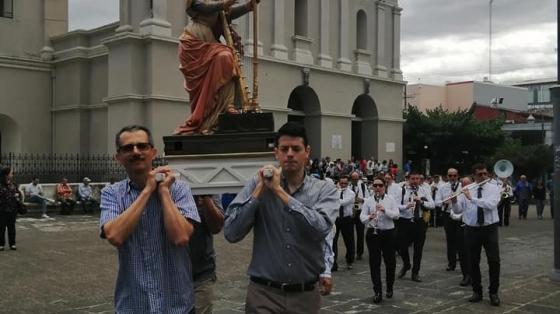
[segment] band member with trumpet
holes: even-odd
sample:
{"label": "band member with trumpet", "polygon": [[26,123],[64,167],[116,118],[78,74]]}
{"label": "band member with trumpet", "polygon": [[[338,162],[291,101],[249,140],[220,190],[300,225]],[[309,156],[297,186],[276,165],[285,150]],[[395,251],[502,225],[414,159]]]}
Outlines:
{"label": "band member with trumpet", "polygon": [[394,224],[393,220],[399,218],[399,213],[398,204],[395,199],[386,193],[385,188],[385,180],[382,178],[375,178],[372,185],[374,190],[374,196],[366,200],[362,206],[360,218],[367,229],[366,236],[366,242],[369,254],[369,262],[371,279],[373,284],[374,295],[373,302],[378,303],[382,302],[381,259],[382,255],[386,270],[386,298],[392,298],[393,294],[393,286],[395,278],[396,258],[395,259],[396,236]]}
{"label": "band member with trumpet", "polygon": [[410,174],[408,184],[403,185],[399,208],[400,212],[400,217],[397,222],[399,254],[403,262],[403,266],[399,273],[399,278],[403,278],[411,267],[409,252],[408,248],[411,243],[413,244],[413,257],[412,274],[411,279],[416,282],[421,282],[419,275],[423,248],[425,240],[428,222],[423,219],[423,212],[428,211],[435,207],[430,191],[420,187],[420,173],[412,169]]}
{"label": "band member with trumpet", "polygon": [[498,182],[498,186],[501,191],[501,196],[500,201],[498,205],[499,226],[505,225],[503,226],[509,226],[509,222],[511,213],[511,201],[514,195],[513,190],[509,181],[508,178],[501,178]]}
{"label": "band member with trumpet", "polygon": [[354,223],[356,231],[356,250],[357,260],[361,260],[364,250],[364,225],[360,219],[360,215],[362,206],[365,200],[370,197],[370,193],[368,189],[367,184],[360,179],[360,175],[357,171],[353,171],[350,175],[350,189],[355,193],[355,197],[353,211],[353,215]]}
{"label": "band member with trumpet", "polygon": [[354,261],[355,249],[353,219],[353,207],[355,199],[355,194],[352,190],[348,188],[349,182],[348,176],[342,176],[338,181],[339,188],[340,206],[338,216],[335,222],[336,229],[333,241],[334,261],[332,271],[338,271],[338,265],[337,261],[338,253],[338,238],[341,233],[346,249],[346,257],[345,255],[347,269],[353,269],[352,265]]}
{"label": "band member with trumpet", "polygon": [[[455,234],[456,235],[461,224],[461,221],[457,221],[451,218],[450,216],[452,212],[451,205],[451,201],[442,202],[443,200],[456,193],[461,190],[461,183],[459,182],[458,171],[454,168],[449,168],[447,172],[448,182],[441,186],[436,195],[435,200],[436,206],[441,206],[443,211],[444,228],[445,232],[447,249],[447,255],[448,265],[445,271],[454,271],[456,267],[457,257],[459,253]],[[463,258],[459,257],[461,261],[461,263]],[[463,270],[463,265],[460,266]]]}
{"label": "band member with trumpet", "polygon": [[500,300],[498,295],[500,268],[498,229],[498,215],[497,206],[500,199],[500,192],[496,184],[484,184],[489,181],[489,174],[485,165],[481,164],[477,164],[473,166],[473,171],[476,184],[472,184],[462,188],[463,193],[451,199],[452,203],[452,208],[455,213],[463,213],[462,219],[465,224],[465,243],[468,251],[472,283],[473,295],[469,298],[469,302],[480,302],[482,299],[482,291],[480,265],[480,256],[482,247],[484,247],[489,265],[489,277],[490,284],[489,288],[490,302],[492,306],[499,306]]}

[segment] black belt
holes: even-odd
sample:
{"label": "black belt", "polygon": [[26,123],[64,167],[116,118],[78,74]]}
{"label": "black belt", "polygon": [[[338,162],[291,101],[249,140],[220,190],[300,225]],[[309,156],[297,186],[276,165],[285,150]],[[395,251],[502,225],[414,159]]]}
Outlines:
{"label": "black belt", "polygon": [[258,284],[265,285],[274,288],[279,289],[285,292],[299,292],[310,291],[314,290],[316,285],[317,281],[310,282],[292,283],[281,283],[272,281],[262,278],[251,276],[250,280]]}

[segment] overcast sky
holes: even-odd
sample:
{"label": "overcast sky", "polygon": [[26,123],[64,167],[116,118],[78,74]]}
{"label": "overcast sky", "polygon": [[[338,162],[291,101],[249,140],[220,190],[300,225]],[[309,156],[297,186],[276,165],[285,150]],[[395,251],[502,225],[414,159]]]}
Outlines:
{"label": "overcast sky", "polygon": [[[402,19],[401,66],[406,80],[413,84],[418,82],[440,84],[446,81],[481,80],[488,75],[489,20],[489,0],[400,0],[399,5],[403,8]],[[556,0],[493,0],[492,80],[500,83],[532,79],[551,78],[556,77]],[[118,0],[69,0],[70,8],[70,29],[87,29],[103,25],[118,20]]]}

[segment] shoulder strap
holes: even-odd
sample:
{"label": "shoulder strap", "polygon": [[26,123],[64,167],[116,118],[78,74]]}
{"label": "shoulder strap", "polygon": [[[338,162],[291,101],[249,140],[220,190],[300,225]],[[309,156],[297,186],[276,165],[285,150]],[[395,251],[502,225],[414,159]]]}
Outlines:
{"label": "shoulder strap", "polygon": [[403,184],[402,189],[402,194],[401,201],[401,205],[404,205],[404,198],[406,190],[405,191],[405,187]]}
{"label": "shoulder strap", "polygon": [[365,198],[365,192],[366,186],[365,188],[365,183],[362,182],[361,185],[363,198]]}

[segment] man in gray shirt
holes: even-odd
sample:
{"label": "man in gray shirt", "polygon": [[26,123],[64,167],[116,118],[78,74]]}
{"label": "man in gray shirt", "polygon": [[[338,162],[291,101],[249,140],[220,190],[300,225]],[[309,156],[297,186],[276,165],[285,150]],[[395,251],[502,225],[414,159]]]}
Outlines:
{"label": "man in gray shirt", "polygon": [[268,312],[273,313],[293,312],[302,313],[319,313],[321,300],[318,282],[324,286],[330,285],[330,279],[318,278],[325,270],[325,244],[327,235],[331,232],[339,207],[338,193],[334,185],[306,175],[305,169],[311,149],[307,142],[306,132],[301,124],[289,122],[279,129],[274,151],[281,168],[270,165],[260,169],[256,177],[249,182],[233,201],[227,209],[224,230],[226,239],[230,242],[239,242],[254,228],[254,237],[252,258],[248,271],[251,280],[248,287],[246,302],[246,313]]}

